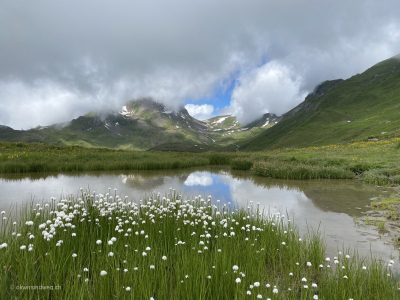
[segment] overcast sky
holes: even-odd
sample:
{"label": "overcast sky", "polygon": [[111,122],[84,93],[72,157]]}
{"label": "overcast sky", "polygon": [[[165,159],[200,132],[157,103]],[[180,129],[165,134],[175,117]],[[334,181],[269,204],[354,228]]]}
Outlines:
{"label": "overcast sky", "polygon": [[296,106],[319,83],[327,79],[346,78],[363,71],[378,62],[400,53],[400,0],[338,0],[334,1],[316,0],[228,0],[106,1],[96,0],[74,1],[14,1],[3,1],[0,5],[0,124],[17,129],[24,129],[66,121],[90,111],[121,107],[127,100],[142,97],[151,97],[173,108],[185,105],[193,116],[204,118],[225,113],[236,114],[241,122],[251,121],[266,112],[281,114]]}

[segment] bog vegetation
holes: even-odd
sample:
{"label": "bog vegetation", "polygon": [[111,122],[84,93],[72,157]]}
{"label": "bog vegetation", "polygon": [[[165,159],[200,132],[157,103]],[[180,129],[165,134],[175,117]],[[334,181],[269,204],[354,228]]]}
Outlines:
{"label": "bog vegetation", "polygon": [[369,183],[383,185],[395,185],[400,183],[400,138],[394,138],[386,140],[358,142],[336,145],[302,148],[289,148],[259,152],[209,152],[199,153],[177,152],[140,152],[99,148],[87,148],[75,146],[68,146],[62,147],[43,144],[7,143],[0,143],[0,173],[53,172],[73,172],[115,170],[144,170],[185,168],[212,165],[230,165],[233,169],[248,170],[258,175],[276,178],[297,179],[316,179],[320,178],[343,179],[359,178]]}
{"label": "bog vegetation", "polygon": [[213,200],[210,196],[206,198],[184,199],[172,189],[165,196],[154,194],[137,202],[119,196],[116,190],[107,189],[105,194],[86,191],[75,197],[69,196],[58,201],[53,198],[47,202],[23,208],[18,221],[13,221],[10,216],[2,212],[0,243],[0,299],[217,299],[399,299],[396,278],[391,270],[393,262],[388,259],[383,263],[361,257],[350,251],[338,251],[335,256],[326,257],[323,241],[314,232],[302,237],[287,216],[278,213],[272,214],[261,211],[257,203],[250,202],[248,207],[239,209]]}

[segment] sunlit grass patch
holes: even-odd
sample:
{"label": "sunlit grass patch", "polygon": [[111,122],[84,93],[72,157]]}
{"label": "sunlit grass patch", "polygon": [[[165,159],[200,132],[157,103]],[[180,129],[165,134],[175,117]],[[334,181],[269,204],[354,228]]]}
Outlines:
{"label": "sunlit grass patch", "polygon": [[[326,257],[324,243],[318,234],[310,233],[302,238],[287,216],[276,213],[272,214],[260,211],[258,204],[251,201],[246,208],[235,208],[230,204],[214,203],[210,198],[183,199],[172,188],[167,195],[154,194],[136,203],[110,189],[105,194],[84,192],[78,197],[69,196],[59,201],[54,200],[23,209],[19,220],[14,223],[2,212],[2,232],[0,236],[0,299],[7,299],[113,299],[223,299],[399,299],[395,279],[388,265],[384,265],[373,259],[369,261],[351,252],[338,252],[334,258]],[[62,286],[56,290],[35,290],[11,289],[11,286]]]}
{"label": "sunlit grass patch", "polygon": [[400,205],[400,199],[395,197],[392,197],[387,199],[379,201],[375,201],[371,202],[371,207],[375,209],[382,210],[393,210],[395,209],[395,205]]}

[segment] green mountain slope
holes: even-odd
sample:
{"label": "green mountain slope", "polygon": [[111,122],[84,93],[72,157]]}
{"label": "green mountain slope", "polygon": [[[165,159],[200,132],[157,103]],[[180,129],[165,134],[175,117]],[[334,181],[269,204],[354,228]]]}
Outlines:
{"label": "green mountain slope", "polygon": [[284,115],[281,121],[275,126],[253,138],[240,144],[240,149],[249,151],[280,148],[285,147],[299,147],[314,146],[369,139],[379,139],[400,134],[400,54],[375,65],[361,74],[356,75],[346,80],[327,81],[317,86],[314,92],[308,95],[302,103]]}
{"label": "green mountain slope", "polygon": [[4,126],[0,127],[0,140],[7,141],[38,142],[43,142],[58,145],[78,145],[92,147],[101,147],[144,150],[162,143],[191,142],[199,142],[206,140],[205,135],[208,126],[203,122],[192,118],[184,108],[177,112],[173,112],[169,110],[161,104],[150,100],[144,100],[134,101],[129,103],[118,112],[100,113],[90,113],[64,124],[57,124],[45,127],[39,127],[24,131],[15,130]]}
{"label": "green mountain slope", "polygon": [[230,116],[216,117],[206,121],[200,121],[190,116],[186,109],[182,107],[178,112],[173,112],[160,103],[147,99],[130,102],[118,112],[96,113],[89,113],[67,123],[48,126],[41,126],[28,130],[15,130],[6,126],[0,126],[0,141],[25,142],[42,142],[55,145],[76,145],[88,147],[104,147],[118,149],[124,149],[170,151],[179,151],[202,152],[212,150],[217,150],[222,146],[233,145],[233,149],[237,149],[236,142],[242,140],[247,139],[273,125],[279,121],[279,117],[267,114],[249,126],[244,127],[236,121],[236,117]]}

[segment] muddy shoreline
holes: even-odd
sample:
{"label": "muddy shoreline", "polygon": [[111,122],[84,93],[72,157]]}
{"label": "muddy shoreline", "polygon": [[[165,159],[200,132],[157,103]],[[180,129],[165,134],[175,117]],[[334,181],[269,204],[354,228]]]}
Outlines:
{"label": "muddy shoreline", "polygon": [[[400,251],[400,186],[396,187],[391,187],[391,192],[383,191],[384,193],[382,196],[369,199],[372,203],[366,207],[372,208],[366,212],[362,212],[363,216],[354,218],[355,224],[361,228],[372,228],[376,230],[377,234],[375,235],[367,233],[370,237],[370,241],[379,240],[383,240],[385,244],[394,246]],[[378,203],[391,198],[399,198],[399,203],[392,205],[391,209],[385,209],[373,208],[373,202]]]}

